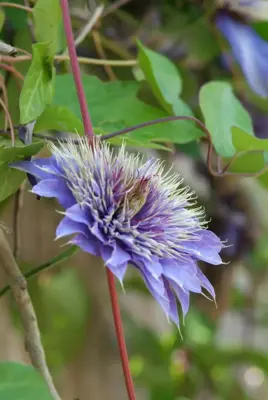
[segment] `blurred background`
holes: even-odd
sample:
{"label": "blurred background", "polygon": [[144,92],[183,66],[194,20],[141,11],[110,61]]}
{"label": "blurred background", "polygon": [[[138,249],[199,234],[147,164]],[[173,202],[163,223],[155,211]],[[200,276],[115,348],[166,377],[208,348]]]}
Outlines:
{"label": "blurred background", "polygon": [[[181,329],[183,338],[176,327],[168,323],[161,309],[150,296],[139,277],[130,270],[125,281],[125,293],[118,287],[131,368],[139,400],[260,400],[268,398],[268,245],[268,192],[256,179],[233,176],[216,179],[209,175],[204,158],[206,144],[201,141],[172,146],[173,153],[154,150],[146,152],[163,158],[176,169],[197,194],[201,204],[205,206],[211,229],[232,246],[225,248],[222,255],[226,264],[221,266],[201,266],[214,286],[217,296],[217,306],[202,296],[192,296],[190,310]],[[260,97],[250,89],[242,73],[230,53],[228,44],[216,29],[214,18],[217,6],[232,14],[234,18],[242,19],[246,16],[236,8],[229,11],[238,1],[225,5],[223,1],[173,0],[120,0],[100,3],[106,6],[104,14],[77,47],[79,56],[128,60],[137,57],[136,38],[140,39],[145,45],[169,57],[178,67],[184,82],[182,97],[199,118],[198,92],[201,85],[213,79],[223,79],[231,83],[237,95],[252,116],[256,134],[261,138],[268,138],[268,100]],[[99,259],[80,253],[29,281],[30,292],[36,309],[48,362],[63,400],[100,400],[113,399],[122,400],[127,399],[114,330],[104,267]],[[0,218],[13,232],[8,238],[21,267],[25,272],[59,254],[62,243],[54,242],[55,230],[61,216],[54,211],[59,207],[55,202],[44,199],[38,201],[28,191],[30,186],[26,182],[19,192],[1,204]],[[27,362],[19,320],[12,297],[8,294],[0,299],[0,359]],[[5,10],[6,19],[1,35],[7,43],[29,50],[32,42],[31,29],[24,12],[11,8]],[[78,36],[100,4],[97,0],[75,0],[70,2],[74,32]],[[104,81],[139,79],[139,68],[98,67],[83,66],[84,72],[98,77]],[[7,73],[5,77],[9,95],[9,107],[15,121],[18,117],[16,81]],[[247,21],[264,39],[268,37],[268,22]],[[153,104],[152,95],[144,83],[140,96]],[[17,66],[18,71],[25,74],[30,64],[24,63]],[[5,286],[5,277],[0,269],[1,288]],[[61,71],[68,70],[68,65],[63,65]]]}

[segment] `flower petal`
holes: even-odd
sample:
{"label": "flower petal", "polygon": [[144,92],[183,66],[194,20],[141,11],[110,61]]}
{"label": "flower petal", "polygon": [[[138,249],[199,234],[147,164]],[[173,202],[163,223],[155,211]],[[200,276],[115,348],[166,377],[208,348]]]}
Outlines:
{"label": "flower petal", "polygon": [[56,239],[62,238],[62,237],[74,234],[75,233],[81,233],[81,234],[86,236],[88,232],[88,228],[83,224],[79,223],[72,220],[67,217],[64,217],[59,224],[56,231]]}
{"label": "flower petal", "polygon": [[31,161],[19,161],[9,164],[10,167],[18,169],[25,172],[33,175],[40,179],[46,179],[53,178],[53,175],[58,174],[60,173],[59,169],[56,167],[56,163],[54,158],[52,157],[48,157],[50,158],[45,158],[35,159]]}
{"label": "flower petal", "polygon": [[196,275],[197,267],[193,261],[191,260],[185,263],[181,263],[180,261],[173,260],[168,258],[163,264],[163,274],[166,278],[170,279],[176,283],[179,287],[184,288],[189,291],[197,293],[201,293],[201,286],[199,278]]}
{"label": "flower petal", "polygon": [[87,238],[82,234],[78,234],[77,236],[70,241],[70,243],[76,245],[82,249],[84,251],[93,255],[98,256],[100,255],[100,245],[98,241],[92,238]]}
{"label": "flower petal", "polygon": [[85,210],[77,203],[66,209],[65,214],[68,218],[76,222],[78,222],[86,225],[87,227],[89,224],[90,220],[87,214],[87,210]]}
{"label": "flower petal", "polygon": [[219,12],[216,18],[216,24],[218,28],[230,43],[234,55],[237,61],[240,65],[250,87],[255,92],[262,97],[268,97],[268,80],[267,69],[268,47],[268,43],[261,38],[251,27],[231,17],[225,12]]}
{"label": "flower petal", "polygon": [[224,245],[221,242],[213,232],[205,230],[195,232],[201,238],[195,240],[183,242],[182,246],[184,252],[191,256],[191,255],[196,259],[198,259],[214,265],[218,265],[222,264],[222,260],[218,253]]}
{"label": "flower petal", "polygon": [[170,287],[169,281],[164,278],[163,279],[166,290],[166,295],[167,293],[169,307],[168,310],[165,310],[168,316],[175,324],[179,326],[179,322],[178,313],[177,304],[175,296]]}
{"label": "flower petal", "polygon": [[53,197],[57,198],[59,202],[64,208],[68,208],[74,204],[75,200],[70,190],[63,179],[59,178],[60,179],[45,179],[41,181],[36,185],[32,188],[32,192],[42,197],[44,197],[53,198]]}
{"label": "flower petal", "polygon": [[197,273],[197,277],[200,279],[201,285],[204,289],[205,288],[212,297],[214,300],[216,296],[215,293],[215,291],[212,285],[200,269],[198,267]]}
{"label": "flower petal", "polygon": [[174,282],[172,281],[170,281],[171,286],[172,288],[175,292],[181,305],[183,316],[184,319],[189,309],[190,297],[190,295],[188,291],[186,290],[184,290]]}
{"label": "flower petal", "polygon": [[134,263],[138,264],[141,269],[144,269],[150,273],[153,277],[157,279],[163,272],[163,268],[158,258],[159,257],[154,257],[154,256],[150,259],[143,257],[138,256],[140,255],[134,254],[133,253],[132,259],[136,262]]}
{"label": "flower petal", "polygon": [[123,279],[127,269],[128,263],[126,262],[127,263],[120,264],[115,266],[115,265],[110,264],[108,265],[107,263],[107,268],[111,269],[110,270],[116,277],[121,283],[122,285]]}
{"label": "flower petal", "polygon": [[122,248],[124,247],[120,246],[116,241],[113,247],[113,250],[109,259],[106,261],[107,265],[115,265],[113,266],[119,265],[125,263],[129,261],[131,257],[129,253]]}

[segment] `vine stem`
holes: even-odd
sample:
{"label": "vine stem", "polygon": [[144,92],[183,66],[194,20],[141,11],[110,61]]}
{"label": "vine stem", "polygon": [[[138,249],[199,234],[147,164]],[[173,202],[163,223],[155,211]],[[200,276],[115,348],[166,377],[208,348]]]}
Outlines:
{"label": "vine stem", "polygon": [[37,320],[33,306],[27,288],[27,283],[18,266],[2,230],[0,228],[0,266],[5,270],[9,283],[11,289],[19,311],[24,329],[25,341],[25,347],[29,354],[33,366],[40,372],[47,384],[50,392],[54,400],[60,400],[60,398],[55,387],[46,362],[45,354],[43,349]]}
{"label": "vine stem", "polygon": [[115,278],[112,272],[107,267],[106,269],[107,279],[111,301],[113,317],[117,338],[124,377],[129,400],[136,400],[134,387],[132,379],[131,374],[126,346],[122,321],[120,313],[120,309],[116,289]]}
{"label": "vine stem", "polygon": [[91,144],[94,136],[93,128],[88,110],[87,105],[85,94],[83,88],[78,60],[75,45],[72,29],[70,16],[69,11],[68,0],[60,0],[62,11],[63,20],[68,50],[69,52],[71,66],[76,87],[79,102],[82,116],[85,133],[88,137]]}
{"label": "vine stem", "polygon": [[[76,51],[72,30],[68,4],[68,0],[60,0],[66,37],[67,44],[74,78],[82,116],[85,130],[85,133],[88,137],[89,143],[93,142],[94,133],[87,106],[85,95],[83,88]],[[107,278],[112,308],[114,322],[121,360],[128,396],[129,400],[135,400],[135,393],[129,365],[128,357],[124,335],[122,322],[120,313],[120,309],[116,289],[115,280],[113,275],[108,268],[106,268]]]}
{"label": "vine stem", "polygon": [[8,7],[20,9],[30,13],[32,13],[32,8],[30,7],[28,7],[24,5],[8,2],[1,2],[0,5],[2,7]]}
{"label": "vine stem", "polygon": [[[120,67],[129,67],[136,66],[137,64],[137,60],[133,59],[134,60],[116,60],[104,59],[100,59],[85,57],[77,57],[79,63],[83,64],[103,66],[107,65],[111,66]],[[9,63],[13,64],[21,62],[23,62],[31,60],[32,56],[32,55],[28,53],[29,54],[15,57],[0,55],[0,61],[8,62]],[[64,61],[69,61],[70,57],[67,55],[55,55],[54,60],[59,62]],[[20,51],[18,47],[15,48]]]}

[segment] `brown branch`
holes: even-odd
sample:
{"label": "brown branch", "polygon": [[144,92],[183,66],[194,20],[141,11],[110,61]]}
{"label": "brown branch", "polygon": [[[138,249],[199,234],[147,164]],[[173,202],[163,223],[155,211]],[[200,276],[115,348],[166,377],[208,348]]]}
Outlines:
{"label": "brown branch", "polygon": [[[1,73],[0,76],[0,86],[2,90],[3,97],[3,101],[7,109],[8,109],[8,100],[7,89],[5,83],[5,81]],[[8,128],[8,120],[6,114],[5,115],[4,129],[7,130]]]}
{"label": "brown branch", "polygon": [[7,2],[1,2],[0,5],[0,7],[8,7],[20,9],[30,13],[32,13],[32,11],[33,11],[31,7],[29,7],[19,4]]}
{"label": "brown branch", "polygon": [[9,112],[8,109],[5,104],[3,100],[0,97],[0,104],[4,110],[5,114],[5,118],[6,117],[10,128],[10,132],[12,144],[12,147],[15,147],[15,134],[12,120]]}
{"label": "brown branch", "polygon": [[61,400],[56,390],[51,376],[46,363],[45,354],[42,345],[37,321],[35,313],[27,288],[27,283],[16,262],[4,234],[0,228],[0,264],[7,274],[9,284],[19,310],[23,325],[25,338],[25,347],[28,352],[33,365],[41,374],[45,380],[49,388],[51,394],[54,400]]}
{"label": "brown branch", "polygon": [[[0,70],[1,68],[13,74],[16,78],[20,80],[24,80],[24,76],[18,71],[15,68],[15,67],[2,63],[0,63]],[[1,61],[1,56],[0,59]]]}
{"label": "brown branch", "polygon": [[[138,62],[135,59],[131,60],[102,60],[93,58],[83,57],[78,57],[78,59],[79,63],[93,65],[107,65],[119,67],[129,67],[136,66]],[[31,60],[32,57],[27,55],[23,56],[12,57],[8,56],[1,56],[0,54],[0,61],[8,62],[14,64],[20,62]],[[55,61],[69,61],[70,57],[67,55],[56,55],[54,58]]]}
{"label": "brown branch", "polygon": [[[92,37],[97,53],[100,58],[101,59],[105,59],[106,57],[104,50],[102,46],[100,36],[97,30],[93,30],[92,33]],[[113,81],[117,79],[110,65],[104,65],[104,68],[107,75],[110,80]]]}

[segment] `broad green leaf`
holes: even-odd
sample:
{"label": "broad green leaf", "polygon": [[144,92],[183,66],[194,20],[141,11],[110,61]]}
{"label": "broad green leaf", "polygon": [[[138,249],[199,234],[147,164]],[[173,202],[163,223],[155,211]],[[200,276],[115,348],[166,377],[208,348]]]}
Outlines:
{"label": "broad green leaf", "polygon": [[[146,80],[150,86],[154,94],[164,109],[171,115],[191,116],[192,112],[188,105],[179,97],[182,90],[182,80],[179,72],[176,66],[166,57],[158,53],[147,48],[138,41],[138,46],[139,50],[138,55],[139,64],[145,76]],[[202,134],[195,124],[189,121],[180,121],[176,123],[181,132],[185,130],[185,136],[191,137],[193,139],[199,138]]]}
{"label": "broad green leaf", "polygon": [[4,10],[0,8],[0,31],[2,30],[5,19],[5,15]]}
{"label": "broad green leaf", "polygon": [[[0,148],[0,163],[3,162],[12,162],[18,159],[19,159],[35,155],[36,154],[43,148],[44,144],[41,140],[37,142],[29,145],[22,145],[19,147],[5,147]],[[0,140],[0,144],[1,146],[1,142]]]}
{"label": "broad green leaf", "polygon": [[261,185],[267,189],[268,189],[268,172],[264,172],[259,178],[258,176],[258,181],[259,181]]}
{"label": "broad green leaf", "polygon": [[[168,113],[157,108],[148,105],[137,98],[138,91],[141,86],[136,82],[123,82],[117,81],[106,83],[102,82],[94,76],[83,76],[83,85],[94,128],[101,133],[110,133],[133,125],[160,118],[169,116]],[[155,142],[163,142],[186,143],[200,137],[201,133],[190,123],[185,123],[182,130],[180,122],[170,122],[143,128],[124,135],[117,139],[117,143],[127,139],[135,141],[138,146],[153,147]],[[56,85],[55,94],[53,102],[55,104],[67,107],[81,119],[81,116],[75,88],[73,81],[73,77],[69,74],[56,76]]]}
{"label": "broad green leaf", "polygon": [[268,21],[260,21],[262,22],[257,22],[253,24],[253,26],[256,31],[264,40],[268,40]]}
{"label": "broad green leaf", "polygon": [[[9,78],[6,82],[8,99],[8,108],[13,120],[14,125],[19,124],[19,95],[20,91],[18,87],[18,83],[16,79],[12,73]],[[32,42],[31,35],[29,29],[18,29],[15,33],[12,43],[15,47],[22,48],[31,53],[32,47]],[[30,65],[30,61],[26,61],[24,62],[16,64],[16,68],[21,74],[26,75]],[[0,126],[4,127],[4,114],[3,111],[0,115]],[[16,10],[23,14],[27,14],[21,10]]]}
{"label": "broad green leaf", "polygon": [[61,18],[58,26],[57,39],[57,44],[56,53],[60,53],[64,51],[67,47],[67,45],[65,33],[63,21],[63,19]]}
{"label": "broad green leaf", "polygon": [[238,100],[233,93],[231,85],[225,82],[213,81],[202,86],[199,96],[200,105],[205,121],[207,127],[211,134],[213,143],[217,153],[225,157],[229,157],[235,154],[236,150],[234,145],[232,136],[234,127],[236,130],[236,136],[238,131],[245,132],[252,136],[253,132],[252,123],[250,116]]}
{"label": "broad green leaf", "polygon": [[60,0],[38,0],[35,5],[33,9],[33,15],[35,31],[36,38],[38,42],[49,42],[51,51],[50,55],[54,55],[57,49],[58,45],[58,36],[60,24],[62,19],[61,14]]}
{"label": "broad green leaf", "polygon": [[249,150],[247,151],[255,150],[259,150],[268,151],[268,139],[260,139],[247,133],[236,127],[235,126],[232,130],[233,144],[235,146],[236,150],[240,151]]}
{"label": "broad green leaf", "polygon": [[46,384],[40,375],[32,366],[9,362],[0,363],[0,396],[1,400],[47,400],[53,400],[53,398],[50,394]]}
{"label": "broad green leaf", "polygon": [[[18,30],[21,29],[26,28],[27,24],[27,20],[28,16],[26,12],[20,9],[12,7],[7,7],[5,9],[5,13],[6,17],[10,20],[12,24],[14,29]],[[17,4],[24,5],[24,0],[11,0],[8,2]]]}
{"label": "broad green leaf", "polygon": [[44,110],[46,106],[52,102],[54,90],[54,85],[55,69],[53,65],[53,60],[50,54],[49,43],[37,43],[32,46],[33,50],[33,56],[31,65],[26,76],[19,100],[20,112],[20,120],[21,124],[25,124],[38,118]]}
{"label": "broad green leaf", "polygon": [[8,163],[2,163],[4,164],[0,164],[0,180],[1,184],[0,185],[0,203],[2,202],[17,191],[19,187],[22,183],[25,178],[25,173],[23,172],[9,167]]}
{"label": "broad green leaf", "polygon": [[230,169],[231,172],[242,173],[256,173],[261,170],[264,166],[264,159],[263,154],[259,153],[248,153],[238,156],[238,157],[232,165]]}
{"label": "broad green leaf", "polygon": [[176,66],[166,57],[158,53],[147,48],[138,41],[138,58],[139,64],[145,76],[146,80],[150,85],[151,89],[162,105],[168,112],[171,112],[173,104],[177,101],[182,89],[182,81]]}
{"label": "broad green leaf", "polygon": [[35,155],[43,148],[44,144],[42,141],[39,141],[30,145],[24,145],[20,142],[16,143],[16,147],[10,147],[10,140],[2,138],[0,140],[0,183],[1,181],[0,190],[0,202],[2,202],[17,191],[19,187],[22,183],[25,178],[25,173],[10,167],[9,165],[11,162]]}
{"label": "broad green leaf", "polygon": [[76,132],[81,134],[84,132],[83,125],[80,119],[70,110],[66,106],[52,105],[48,105],[44,111],[37,120],[34,128],[34,132],[39,132],[49,130],[55,130],[71,132]]}

